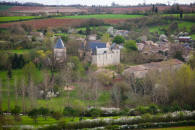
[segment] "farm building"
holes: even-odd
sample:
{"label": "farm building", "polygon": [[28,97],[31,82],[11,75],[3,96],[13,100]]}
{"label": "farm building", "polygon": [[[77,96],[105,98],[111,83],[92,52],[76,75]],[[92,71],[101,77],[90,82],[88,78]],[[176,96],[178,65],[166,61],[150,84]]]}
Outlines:
{"label": "farm building", "polygon": [[61,38],[59,38],[54,48],[54,56],[57,62],[62,63],[65,61],[66,57],[66,47],[65,47],[63,42]]}
{"label": "farm building", "polygon": [[86,40],[83,44],[82,49],[80,51],[80,56],[84,57],[85,59],[85,60],[89,61],[93,64],[98,66],[99,67],[111,65],[116,65],[120,63],[120,49],[116,46],[110,45],[110,43],[105,43],[97,41],[92,41],[86,42]]}

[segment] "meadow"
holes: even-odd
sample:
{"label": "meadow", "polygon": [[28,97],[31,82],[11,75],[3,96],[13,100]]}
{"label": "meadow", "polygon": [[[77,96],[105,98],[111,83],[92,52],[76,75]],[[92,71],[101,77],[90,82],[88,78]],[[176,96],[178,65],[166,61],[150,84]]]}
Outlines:
{"label": "meadow", "polygon": [[146,129],[149,130],[195,130],[195,126],[186,126],[184,127],[174,127],[166,128],[162,128],[150,129]]}
{"label": "meadow", "polygon": [[33,19],[40,18],[40,16],[7,16],[5,17],[0,17],[0,22],[12,22],[16,21],[29,20]]}
{"label": "meadow", "polygon": [[70,16],[66,16],[56,17],[59,19],[67,18],[74,19],[87,19],[91,18],[102,19],[123,19],[138,18],[145,16],[143,15],[133,15],[119,14],[96,14],[94,15],[80,15]]}
{"label": "meadow", "polygon": [[3,11],[7,10],[13,6],[1,5],[0,6],[0,11]]}

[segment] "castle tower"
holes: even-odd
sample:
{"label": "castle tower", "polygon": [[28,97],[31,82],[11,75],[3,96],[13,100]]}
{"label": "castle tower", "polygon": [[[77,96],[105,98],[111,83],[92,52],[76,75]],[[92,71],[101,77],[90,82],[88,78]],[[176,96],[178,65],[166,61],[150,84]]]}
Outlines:
{"label": "castle tower", "polygon": [[66,47],[65,47],[63,42],[61,38],[59,38],[54,48],[54,56],[57,62],[64,62],[66,58]]}

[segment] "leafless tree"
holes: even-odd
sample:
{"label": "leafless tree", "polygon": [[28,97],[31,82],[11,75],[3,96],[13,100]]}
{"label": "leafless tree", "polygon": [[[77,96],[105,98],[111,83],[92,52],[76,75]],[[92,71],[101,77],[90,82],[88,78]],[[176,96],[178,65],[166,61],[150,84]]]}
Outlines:
{"label": "leafless tree", "polygon": [[18,104],[18,92],[17,79],[15,77],[14,81],[14,85],[15,93],[15,104]]}
{"label": "leafless tree", "polygon": [[0,78],[0,111],[2,108],[2,83]]}
{"label": "leafless tree", "polygon": [[7,93],[7,102],[8,112],[10,112],[10,80],[8,78],[7,83],[7,88],[8,86]]}
{"label": "leafless tree", "polygon": [[21,81],[21,85],[22,99],[22,110],[24,114],[26,110],[25,96],[26,89],[25,86],[25,80],[23,78]]}

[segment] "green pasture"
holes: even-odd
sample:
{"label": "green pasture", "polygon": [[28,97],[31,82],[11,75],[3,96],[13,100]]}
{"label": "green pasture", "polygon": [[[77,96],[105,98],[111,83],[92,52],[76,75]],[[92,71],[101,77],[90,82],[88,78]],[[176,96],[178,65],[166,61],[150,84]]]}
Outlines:
{"label": "green pasture", "polygon": [[[178,21],[178,25],[179,29],[184,29],[185,28],[187,32],[190,32],[191,27],[194,25],[195,25],[195,23],[191,22],[183,21]],[[149,31],[151,32],[155,32],[164,33],[160,30],[163,28],[168,28],[169,24],[165,25],[163,25],[153,26],[149,27]]]}
{"label": "green pasture", "polygon": [[5,22],[18,21],[26,20],[31,19],[40,18],[40,16],[7,16],[5,17],[0,17],[0,22]]}
{"label": "green pasture", "polygon": [[101,19],[124,19],[137,18],[145,16],[143,15],[133,15],[119,14],[96,14],[94,15],[80,15],[70,16],[66,16],[56,17],[59,19],[67,18],[74,19],[88,19],[92,18]]}
{"label": "green pasture", "polygon": [[13,6],[1,5],[0,6],[0,11],[5,11],[12,7]]}
{"label": "green pasture", "polygon": [[[180,14],[161,14],[164,16],[171,16],[180,17]],[[195,13],[187,13],[182,15],[185,17],[186,16],[195,16]]]}
{"label": "green pasture", "polygon": [[32,50],[28,49],[16,49],[14,50],[8,50],[9,53],[24,54],[27,53]]}
{"label": "green pasture", "polygon": [[[76,89],[70,92],[64,91],[63,90],[63,86],[59,87],[59,90],[61,90],[61,92],[59,96],[57,97],[45,100],[43,99],[37,99],[35,102],[36,107],[38,108],[42,107],[46,107],[54,111],[58,111],[62,112],[65,106],[67,106],[68,102],[73,106],[78,106],[82,108],[86,108],[87,106],[91,106],[96,104],[98,106],[105,106],[110,103],[111,97],[111,96],[110,92],[106,90],[103,92],[99,93],[99,97],[96,103],[92,100],[85,99],[81,99],[81,93],[80,84],[74,84],[75,88]],[[17,69],[19,70],[12,70],[12,78],[10,81],[10,109],[13,109],[16,104],[22,108],[22,97],[20,94],[17,99],[16,101],[15,94],[15,90],[14,86],[15,82],[14,78],[18,79],[17,82],[18,80],[17,84],[20,85],[22,78],[24,78],[25,77],[23,72],[22,69]],[[7,86],[8,82],[7,77],[7,71],[2,71],[4,70],[0,71],[0,77],[2,85],[2,91],[1,89],[2,99],[2,108],[3,110],[7,110],[8,108],[8,92],[9,88]],[[40,87],[41,83],[42,82],[44,77],[43,72],[44,71],[40,70],[37,69],[35,73],[36,75],[35,87]],[[25,97],[26,110],[29,111],[31,108],[31,102],[29,98],[30,97]],[[68,93],[70,96],[70,98],[67,97]]]}
{"label": "green pasture", "polygon": [[149,130],[195,130],[195,126],[186,126],[184,127],[176,127],[164,128],[160,128],[150,129],[146,129]]}

